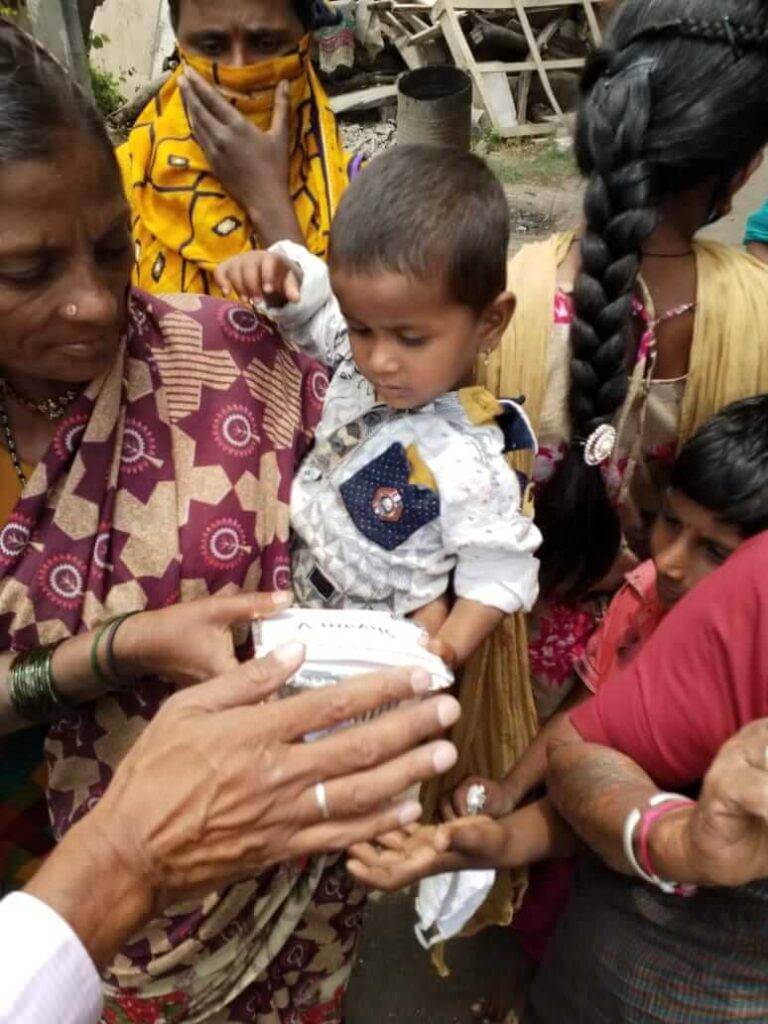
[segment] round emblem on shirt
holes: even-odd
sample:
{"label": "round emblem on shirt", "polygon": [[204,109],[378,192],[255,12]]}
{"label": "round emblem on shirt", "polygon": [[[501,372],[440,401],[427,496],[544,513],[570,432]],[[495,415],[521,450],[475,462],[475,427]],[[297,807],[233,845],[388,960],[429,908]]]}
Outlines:
{"label": "round emblem on shirt", "polygon": [[228,569],[234,567],[247,555],[251,553],[252,549],[246,542],[245,530],[235,519],[218,519],[209,524],[203,534],[202,541],[202,551],[204,559],[210,564],[218,568]]}
{"label": "round emblem on shirt", "polygon": [[14,562],[25,550],[31,540],[31,520],[14,514],[0,532],[0,563],[7,564]]}
{"label": "round emblem on shirt", "polygon": [[404,512],[403,496],[397,488],[381,487],[375,492],[372,503],[372,509],[377,518],[383,522],[396,523],[402,519]]}
{"label": "round emblem on shirt", "polygon": [[69,610],[79,607],[85,592],[85,581],[87,574],[87,567],[84,562],[75,556],[61,553],[47,560],[40,569],[38,576],[41,587],[48,598],[61,607]]}
{"label": "round emblem on shirt", "polygon": [[232,405],[221,411],[214,420],[213,431],[215,440],[220,447],[229,454],[239,458],[247,457],[253,454],[259,442],[259,436],[255,419],[252,413],[246,406],[238,405]]}

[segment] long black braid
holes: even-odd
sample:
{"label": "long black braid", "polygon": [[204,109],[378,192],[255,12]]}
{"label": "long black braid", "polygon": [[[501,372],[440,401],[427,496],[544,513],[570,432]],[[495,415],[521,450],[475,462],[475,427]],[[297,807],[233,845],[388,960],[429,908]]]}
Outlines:
{"label": "long black braid", "polygon": [[622,535],[617,514],[608,496],[601,469],[586,464],[584,444],[600,425],[613,423],[627,396],[629,368],[637,343],[632,314],[643,243],[655,228],[661,198],[711,179],[714,194],[752,160],[768,139],[768,5],[757,0],[625,0],[614,21],[605,46],[590,60],[584,74],[576,134],[576,155],[586,180],[580,271],[575,282],[568,406],[572,440],[554,476],[539,492],[537,518],[543,533],[541,591],[571,599],[584,594],[607,573],[618,552]]}

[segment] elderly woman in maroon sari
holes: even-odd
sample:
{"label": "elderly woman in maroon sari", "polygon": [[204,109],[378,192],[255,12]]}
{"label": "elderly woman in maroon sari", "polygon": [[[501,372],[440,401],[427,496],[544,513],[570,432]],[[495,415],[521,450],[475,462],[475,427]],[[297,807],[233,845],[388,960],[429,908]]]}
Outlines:
{"label": "elderly woman in maroon sari", "polygon": [[[109,138],[94,111],[51,58],[5,22],[0,27],[0,651],[0,733],[5,735],[0,839],[5,878],[24,877],[24,859],[13,844],[42,853],[31,783],[21,775],[35,763],[30,719],[44,719],[49,811],[58,838],[99,800],[119,761],[172,690],[216,675],[247,650],[247,621],[281,604],[271,593],[289,588],[288,503],[292,475],[319,412],[325,386],[324,372],[285,347],[271,326],[247,310],[202,296],[151,297],[128,288],[133,259],[129,218]],[[279,868],[206,899],[173,908],[132,939],[107,972],[107,1021],[255,1021],[266,1024],[337,1022],[360,920],[361,898],[338,863],[321,859]]]}

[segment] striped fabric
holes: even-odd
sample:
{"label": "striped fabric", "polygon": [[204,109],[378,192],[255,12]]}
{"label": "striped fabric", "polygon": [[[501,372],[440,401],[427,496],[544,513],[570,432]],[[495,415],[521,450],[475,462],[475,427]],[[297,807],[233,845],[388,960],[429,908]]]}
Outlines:
{"label": "striped fabric", "polygon": [[765,1024],[768,1019],[768,881],[736,889],[706,889],[690,899],[667,896],[639,881],[619,875],[592,860],[581,863],[574,890],[547,957],[532,987],[525,1024],[721,1024],[734,1021]]}

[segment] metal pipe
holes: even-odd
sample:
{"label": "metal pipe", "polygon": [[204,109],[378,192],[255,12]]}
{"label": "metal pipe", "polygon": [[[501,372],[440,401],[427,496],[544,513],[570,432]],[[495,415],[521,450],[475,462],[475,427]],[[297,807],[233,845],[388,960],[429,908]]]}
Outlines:
{"label": "metal pipe", "polygon": [[398,132],[397,139],[399,144],[421,143],[456,147],[469,150],[471,141],[472,113],[472,83],[469,74],[454,66],[433,65],[403,73],[398,80]]}

